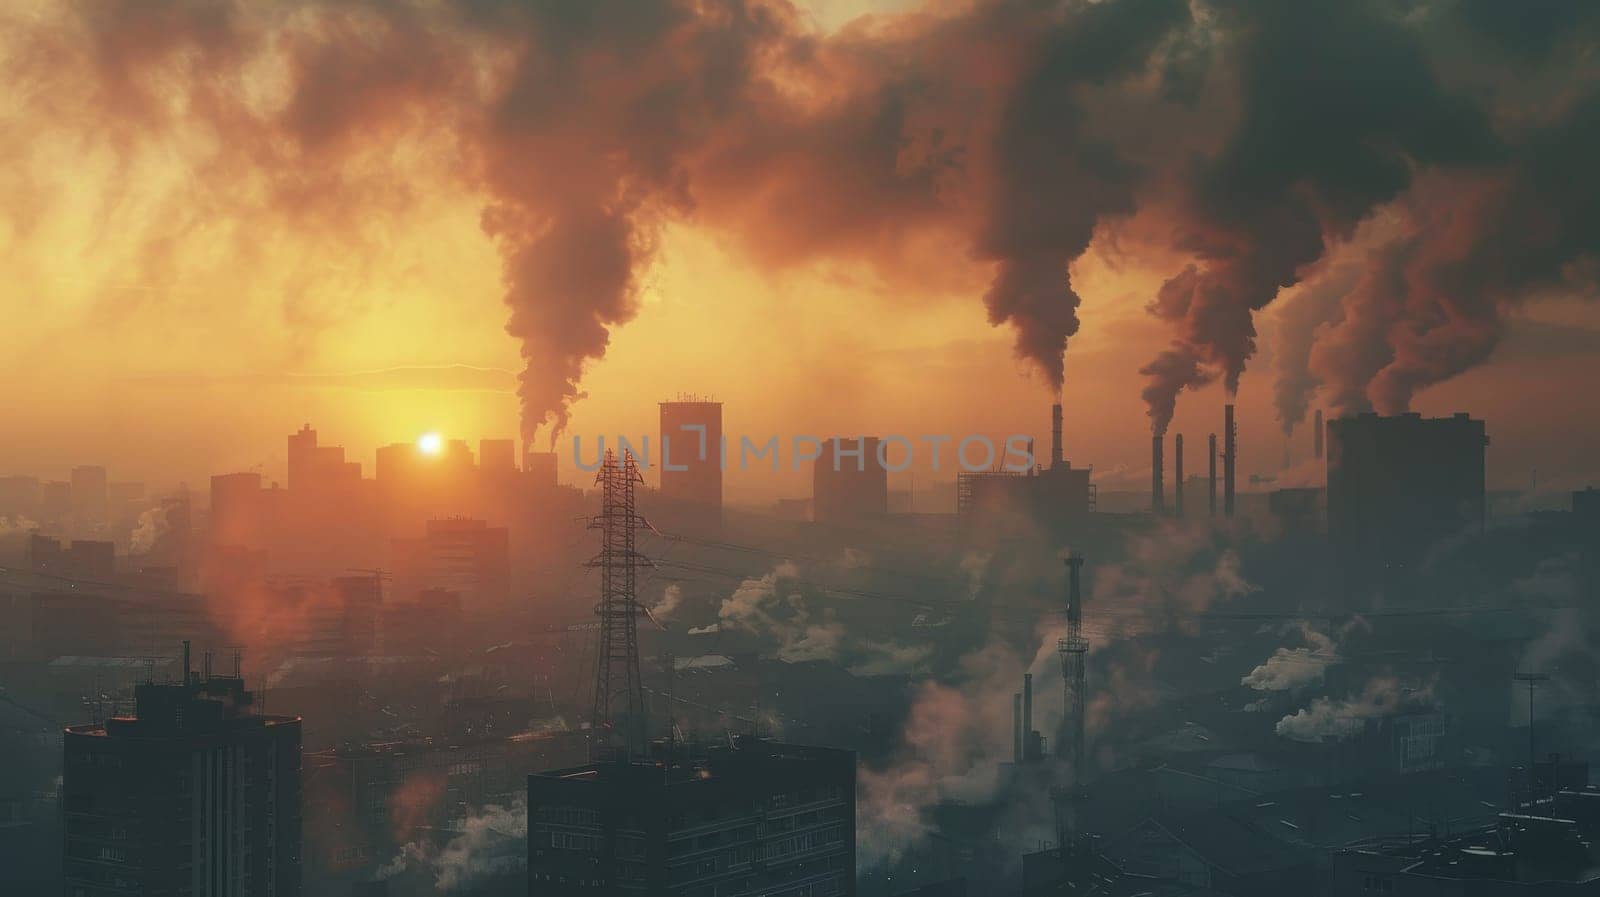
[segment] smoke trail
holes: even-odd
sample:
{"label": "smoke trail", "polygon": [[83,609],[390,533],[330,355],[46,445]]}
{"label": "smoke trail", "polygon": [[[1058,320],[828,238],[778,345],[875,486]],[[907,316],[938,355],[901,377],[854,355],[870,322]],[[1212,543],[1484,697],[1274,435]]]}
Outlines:
{"label": "smoke trail", "polygon": [[1220,377],[1231,395],[1256,349],[1255,313],[1270,304],[1280,289],[1294,285],[1330,244],[1344,241],[1371,210],[1403,192],[1418,165],[1463,165],[1491,158],[1495,143],[1480,109],[1443,87],[1431,67],[1416,24],[1377,4],[1359,2],[1294,4],[1232,0],[1215,4],[1219,27],[1233,42],[1224,69],[1238,84],[1238,120],[1220,148],[1193,167],[1184,185],[1174,246],[1197,260],[1165,283],[1148,309],[1176,330],[1173,353],[1185,363],[1152,364],[1146,396],[1155,429],[1160,433],[1181,389],[1195,385],[1190,363]]}

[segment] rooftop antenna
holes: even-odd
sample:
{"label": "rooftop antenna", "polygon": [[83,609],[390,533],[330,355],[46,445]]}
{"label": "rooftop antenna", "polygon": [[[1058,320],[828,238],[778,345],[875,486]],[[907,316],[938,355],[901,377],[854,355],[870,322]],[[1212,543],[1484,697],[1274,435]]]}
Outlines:
{"label": "rooftop antenna", "polygon": [[1528,768],[1529,786],[1529,803],[1536,798],[1536,784],[1534,768],[1536,753],[1535,735],[1534,696],[1535,689],[1538,684],[1549,681],[1551,677],[1547,673],[1534,672],[1514,673],[1513,680],[1527,683],[1528,689],[1529,713],[1529,764]]}

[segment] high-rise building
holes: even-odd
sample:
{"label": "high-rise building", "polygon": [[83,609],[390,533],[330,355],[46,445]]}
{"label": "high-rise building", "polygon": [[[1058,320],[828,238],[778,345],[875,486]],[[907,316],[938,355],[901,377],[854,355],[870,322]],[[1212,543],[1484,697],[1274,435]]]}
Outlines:
{"label": "high-rise building", "polygon": [[722,403],[684,395],[677,400],[660,403],[660,443],[651,462],[659,467],[661,496],[679,506],[679,510],[702,522],[713,524],[719,522],[723,500],[723,450]]}
{"label": "high-rise building", "polygon": [[99,466],[85,465],[72,468],[70,477],[71,489],[71,512],[82,521],[103,522],[107,520],[109,505],[109,486],[106,468]]}
{"label": "high-rise building", "polygon": [[127,894],[262,897],[297,897],[301,892],[301,719],[259,713],[235,666],[232,675],[211,675],[209,660],[201,673],[191,670],[186,642],[181,682],[136,686],[134,715],[113,717],[102,724],[69,727],[65,733],[62,797],[65,838],[65,893],[70,897],[120,897]]}
{"label": "high-rise building", "polygon": [[487,476],[499,478],[511,476],[516,470],[516,454],[515,441],[510,439],[481,439],[479,444],[478,465],[480,472]]}
{"label": "high-rise building", "polygon": [[247,548],[260,547],[267,533],[266,518],[266,494],[263,490],[261,474],[251,472],[243,472],[211,476],[209,543]]}
{"label": "high-rise building", "polygon": [[782,744],[741,736],[731,746],[712,749],[702,761],[677,765],[605,762],[533,775],[528,778],[529,894],[541,896],[647,894],[668,896],[713,894],[740,897],[788,894],[855,895],[855,755],[850,751]]}
{"label": "high-rise building", "polygon": [[1448,418],[1426,419],[1415,413],[1386,417],[1368,413],[1330,420],[1327,425],[1327,505],[1329,534],[1344,570],[1359,580],[1384,571],[1397,572],[1415,563],[1442,538],[1481,528],[1485,521],[1485,448],[1488,443],[1484,422],[1460,413]]}
{"label": "high-rise building", "polygon": [[305,494],[322,493],[339,486],[347,487],[360,480],[360,463],[345,460],[342,446],[319,446],[317,432],[306,423],[301,430],[287,437],[288,477],[287,485],[290,490]]}
{"label": "high-rise building", "polygon": [[813,463],[813,521],[835,524],[858,522],[888,514],[887,468],[879,460],[879,437],[833,437],[822,442],[820,455]]}
{"label": "high-rise building", "polygon": [[483,519],[457,518],[427,520],[422,539],[395,539],[391,545],[397,595],[411,596],[425,589],[445,589],[459,594],[467,607],[476,611],[509,600],[510,574],[509,532],[506,528],[490,526]]}

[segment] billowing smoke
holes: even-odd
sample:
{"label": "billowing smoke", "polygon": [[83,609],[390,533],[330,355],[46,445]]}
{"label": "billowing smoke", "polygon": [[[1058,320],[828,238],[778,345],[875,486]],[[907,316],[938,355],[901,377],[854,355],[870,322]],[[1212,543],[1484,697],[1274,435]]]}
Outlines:
{"label": "billowing smoke", "polygon": [[[893,285],[944,289],[990,277],[984,299],[990,320],[1014,329],[1017,353],[1059,389],[1065,343],[1078,328],[1078,297],[1067,272],[1105,218],[1130,214],[1148,174],[1117,116],[1164,101],[1158,71],[1191,20],[1182,0],[1049,4],[996,0],[876,20],[824,35],[784,0],[603,0],[575,5],[487,3],[349,4],[303,0],[265,6],[233,0],[211,4],[67,4],[8,22],[2,74],[19,89],[19,112],[62,133],[92,135],[128,168],[178,153],[186,177],[150,187],[163,209],[135,233],[142,280],[158,293],[186,273],[176,259],[201,224],[238,231],[234,260],[254,259],[269,227],[287,245],[314,228],[306,257],[360,277],[385,260],[386,228],[441,190],[482,198],[481,228],[499,250],[509,332],[521,344],[523,437],[558,434],[580,396],[585,366],[604,357],[612,331],[636,316],[640,286],[668,224],[684,220],[724,231],[759,263],[775,268],[823,259],[865,263]],[[307,333],[349,311],[309,305],[306,282],[285,283],[284,323]],[[19,227],[52,195],[20,166],[4,186]],[[29,158],[27,141],[5,141],[0,152],[7,162]],[[981,273],[949,260],[977,259]]]}
{"label": "billowing smoke", "polygon": [[648,608],[649,613],[656,621],[664,623],[673,617],[682,603],[682,587],[677,584],[669,584],[663,589],[661,598]]}
{"label": "billowing smoke", "polygon": [[1323,256],[1326,246],[1347,239],[1371,210],[1403,193],[1419,166],[1463,166],[1493,158],[1495,142],[1483,112],[1442,84],[1428,58],[1418,22],[1376,2],[1278,4],[1259,0],[1220,0],[1212,5],[1227,51],[1216,75],[1236,84],[1237,119],[1218,149],[1202,157],[1184,177],[1173,244],[1196,260],[1165,283],[1148,309],[1175,329],[1173,346],[1145,371],[1150,379],[1145,394],[1155,432],[1163,432],[1179,391],[1203,383],[1195,369],[1220,378],[1231,395],[1257,347],[1254,316]]}
{"label": "billowing smoke", "polygon": [[[274,272],[336,270],[345,287],[338,301],[313,302],[307,276],[274,274],[284,322],[303,353],[319,328],[360,311],[373,274],[392,264],[391,239],[435,195],[471,196],[499,256],[508,324],[524,359],[519,381],[524,437],[555,436],[567,421],[585,372],[639,308],[639,292],[668,225],[704,226],[768,271],[826,261],[863,265],[899,295],[981,290],[990,322],[1012,327],[1017,354],[1058,390],[1081,299],[1069,270],[1099,236],[1136,215],[1186,259],[1149,305],[1173,337],[1144,372],[1152,428],[1164,432],[1180,392],[1220,379],[1231,392],[1257,349],[1254,316],[1385,209],[1411,223],[1390,282],[1355,288],[1330,318],[1322,293],[1285,338],[1295,380],[1279,396],[1285,427],[1302,414],[1307,375],[1384,410],[1488,357],[1503,332],[1506,310],[1538,291],[1592,283],[1599,214],[1592,154],[1600,124],[1594,92],[1549,75],[1581,58],[1595,14],[1575,11],[1548,33],[1468,3],[1396,7],[1371,0],[1282,3],[1265,0],[978,1],[872,18],[823,34],[785,0],[600,0],[579,4],[322,2],[162,4],[123,2],[49,5],[6,18],[0,64],[23,135],[50,133],[55,147],[97,147],[93,161],[118,173],[93,199],[100,232],[125,234],[132,278],[158,297],[203,264],[238,270],[274,246]],[[60,196],[30,139],[0,138],[2,205],[19,240]],[[1367,379],[1302,358],[1318,328],[1333,326],[1383,363]],[[1538,116],[1511,116],[1499,107],[1544,78],[1560,85]],[[213,252],[184,251],[203,234],[221,234]],[[178,169],[180,177],[143,178],[144,168]],[[113,188],[138,181],[137,203]],[[138,310],[114,298],[111,315]]]}
{"label": "billowing smoke", "polygon": [[[932,645],[874,641],[854,635],[822,602],[822,590],[816,584],[800,579],[800,568],[792,562],[784,561],[763,576],[746,578],[720,606],[716,632],[745,632],[773,646],[773,655],[787,662],[830,661],[839,663],[857,675],[885,675],[911,673],[922,669],[933,652]],[[713,631],[704,628],[690,633]]]}
{"label": "billowing smoke", "polygon": [[379,879],[400,882],[396,894],[404,892],[404,879],[408,876],[418,877],[431,884],[428,893],[445,894],[466,892],[488,880],[515,873],[526,866],[527,811],[525,797],[519,794],[507,806],[487,805],[451,827],[452,833],[441,841],[412,841],[405,844],[398,855],[378,871]]}
{"label": "billowing smoke", "polygon": [[130,552],[137,555],[149,553],[159,541],[171,528],[166,509],[158,506],[147,509],[141,513],[130,538]]}
{"label": "billowing smoke", "polygon": [[1301,633],[1306,645],[1297,647],[1280,647],[1266,660],[1241,679],[1241,684],[1258,691],[1274,692],[1295,690],[1320,683],[1327,668],[1340,660],[1333,638],[1303,623]]}
{"label": "billowing smoke", "polygon": [[1279,720],[1275,728],[1277,735],[1297,741],[1316,743],[1328,738],[1347,739],[1360,733],[1368,720],[1395,714],[1409,707],[1430,705],[1433,699],[1431,689],[1406,687],[1395,677],[1378,677],[1369,681],[1360,692],[1341,699],[1317,697],[1309,706]]}

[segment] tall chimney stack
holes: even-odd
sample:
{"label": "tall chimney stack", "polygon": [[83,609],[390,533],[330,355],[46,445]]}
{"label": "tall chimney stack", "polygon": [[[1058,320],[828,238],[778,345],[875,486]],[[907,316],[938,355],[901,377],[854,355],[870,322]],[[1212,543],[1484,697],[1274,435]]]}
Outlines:
{"label": "tall chimney stack", "polygon": [[1025,673],[1023,688],[1023,713],[1022,722],[1024,742],[1024,756],[1027,760],[1027,745],[1033,731],[1032,713],[1033,701],[1033,678],[1031,673]]}
{"label": "tall chimney stack", "polygon": [[1061,403],[1054,403],[1052,407],[1052,445],[1051,464],[1052,468],[1059,466],[1063,463],[1063,409]]}
{"label": "tall chimney stack", "polygon": [[1184,436],[1180,433],[1175,436],[1174,460],[1175,464],[1175,484],[1174,488],[1175,506],[1175,516],[1181,519],[1184,515]]}
{"label": "tall chimney stack", "polygon": [[1212,432],[1209,436],[1209,462],[1208,485],[1209,510],[1210,516],[1214,518],[1217,512],[1217,439],[1216,434]]}
{"label": "tall chimney stack", "polygon": [[1023,756],[1022,698],[1021,693],[1013,693],[1013,736],[1014,742],[1013,759],[1014,763],[1021,763]]}
{"label": "tall chimney stack", "polygon": [[1224,484],[1224,512],[1226,517],[1233,518],[1235,509],[1236,461],[1236,438],[1235,407],[1233,403],[1227,403],[1225,409]]}
{"label": "tall chimney stack", "polygon": [[1314,432],[1313,436],[1314,454],[1314,459],[1319,461],[1322,460],[1324,452],[1324,430],[1323,413],[1321,409],[1316,409],[1314,417]]}
{"label": "tall chimney stack", "polygon": [[1154,435],[1152,441],[1152,511],[1159,514],[1164,510],[1164,485],[1163,478],[1164,454],[1163,435]]}

